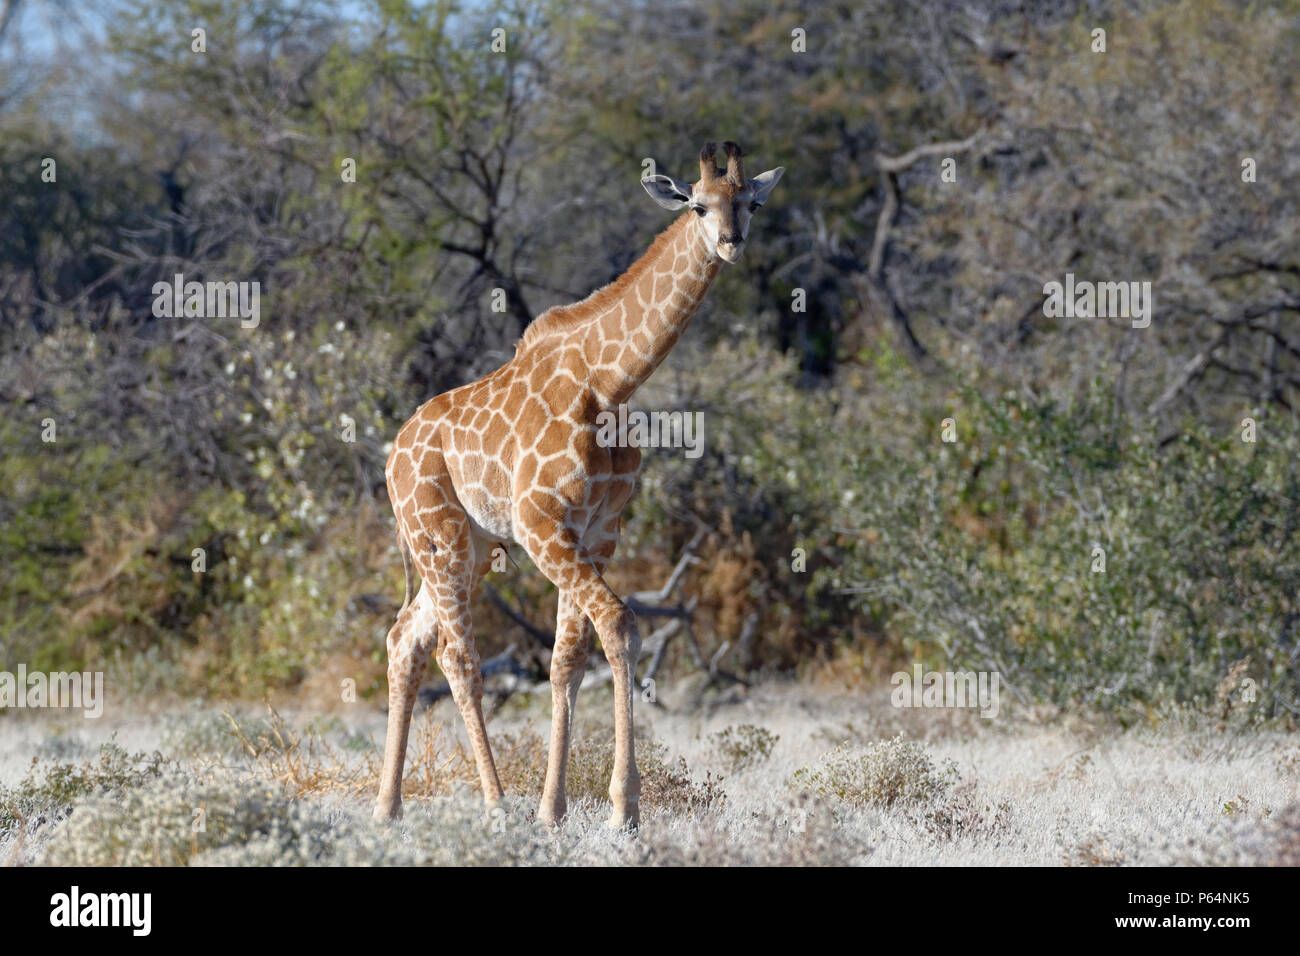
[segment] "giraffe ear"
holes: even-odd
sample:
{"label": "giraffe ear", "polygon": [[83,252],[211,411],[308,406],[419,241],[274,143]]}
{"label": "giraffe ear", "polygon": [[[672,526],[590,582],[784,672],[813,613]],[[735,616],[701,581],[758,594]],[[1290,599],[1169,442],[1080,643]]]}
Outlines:
{"label": "giraffe ear", "polygon": [[692,187],[669,176],[661,174],[643,178],[641,181],[648,194],[661,206],[670,210],[678,210],[689,204],[692,192]]}
{"label": "giraffe ear", "polygon": [[750,180],[750,184],[755,194],[754,201],[760,204],[765,203],[773,189],[785,171],[784,167],[778,167],[769,170]]}

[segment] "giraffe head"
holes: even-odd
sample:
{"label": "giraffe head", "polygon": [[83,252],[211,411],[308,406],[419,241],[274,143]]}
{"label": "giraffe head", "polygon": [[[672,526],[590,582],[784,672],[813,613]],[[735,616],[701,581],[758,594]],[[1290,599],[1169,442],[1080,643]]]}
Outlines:
{"label": "giraffe head", "polygon": [[723,144],[728,161],[724,172],[715,166],[716,144],[708,143],[700,152],[700,180],[693,186],[663,174],[646,177],[642,182],[648,193],[660,205],[672,211],[689,207],[692,215],[696,216],[713,253],[727,263],[735,263],[741,256],[752,216],[767,199],[784,172],[784,167],[777,167],[752,178],[745,178],[741,149],[736,143],[728,141]]}

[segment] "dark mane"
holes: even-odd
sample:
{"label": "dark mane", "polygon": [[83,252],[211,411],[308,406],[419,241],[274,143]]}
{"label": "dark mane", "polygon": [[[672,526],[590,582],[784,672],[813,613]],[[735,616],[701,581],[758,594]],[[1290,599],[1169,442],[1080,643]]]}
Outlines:
{"label": "dark mane", "polygon": [[657,236],[648,249],[624,273],[608,284],[598,289],[582,300],[571,304],[552,307],[537,317],[525,330],[516,347],[516,355],[521,354],[541,341],[573,330],[600,313],[617,300],[637,281],[664,250],[669,246],[687,218],[684,214]]}

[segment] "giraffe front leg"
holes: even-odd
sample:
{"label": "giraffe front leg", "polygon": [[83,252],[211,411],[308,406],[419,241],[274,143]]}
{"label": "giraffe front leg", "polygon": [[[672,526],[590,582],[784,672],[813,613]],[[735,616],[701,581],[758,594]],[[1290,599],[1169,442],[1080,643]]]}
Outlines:
{"label": "giraffe front leg", "polygon": [[[617,829],[634,828],[639,825],[640,776],[635,761],[633,735],[632,698],[642,642],[635,618],[631,611],[624,607],[609,641],[602,633],[602,643],[612,670],[615,696],[616,757],[610,793],[613,810],[609,824]],[[634,447],[613,449],[611,462],[614,473],[603,506],[584,539],[584,544],[599,573],[603,574],[614,554],[619,538],[622,511],[631,496],[641,461],[641,452]]]}
{"label": "giraffe front leg", "polygon": [[603,629],[597,625],[613,676],[615,732],[615,762],[609,791],[612,808],[609,826],[616,829],[635,829],[639,824],[640,775],[635,762],[633,728],[633,682],[642,644],[634,614],[624,606],[614,619]]}
{"label": "giraffe front leg", "polygon": [[573,716],[579,688],[586,668],[590,643],[586,620],[579,606],[570,596],[562,593],[558,612],[555,644],[552,653],[550,672],[552,695],[552,720],[545,786],[537,816],[538,820],[549,826],[557,826],[567,813],[566,774],[572,732]]}
{"label": "giraffe front leg", "polygon": [[632,716],[632,681],[641,643],[634,615],[603,580],[597,558],[589,554],[577,540],[571,528],[549,519],[538,509],[530,513],[533,520],[522,543],[538,567],[593,623],[612,670],[615,695],[615,738],[614,770],[609,791],[612,805],[611,826],[621,829],[635,827],[639,822],[640,780],[635,761]]}
{"label": "giraffe front leg", "polygon": [[389,700],[384,761],[378,798],[373,814],[376,819],[393,820],[401,816],[401,787],[411,716],[419,685],[435,639],[433,614],[422,590],[414,603],[403,610],[387,637]]}

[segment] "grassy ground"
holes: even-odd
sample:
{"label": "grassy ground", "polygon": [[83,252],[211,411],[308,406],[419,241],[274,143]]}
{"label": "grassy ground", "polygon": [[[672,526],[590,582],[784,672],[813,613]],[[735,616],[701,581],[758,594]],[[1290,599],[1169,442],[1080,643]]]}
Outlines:
{"label": "grassy ground", "polygon": [[557,833],[532,821],[542,781],[550,695],[508,705],[490,724],[507,798],[501,809],[484,814],[457,719],[448,701],[416,718],[406,774],[406,815],[392,828],[370,821],[385,716],[366,705],[334,715],[278,713],[251,705],[147,712],[125,719],[13,714],[0,741],[0,861],[12,864],[384,864],[634,864],[1099,865],[1300,863],[1300,748],[1293,737],[1267,732],[1229,733],[1188,720],[1125,733],[1080,721],[979,720],[967,712],[894,709],[887,698],[775,682],[694,708],[682,701],[638,708],[643,794],[642,827],[634,837],[604,829],[610,756],[608,691],[584,692],[570,780],[570,817]]}

